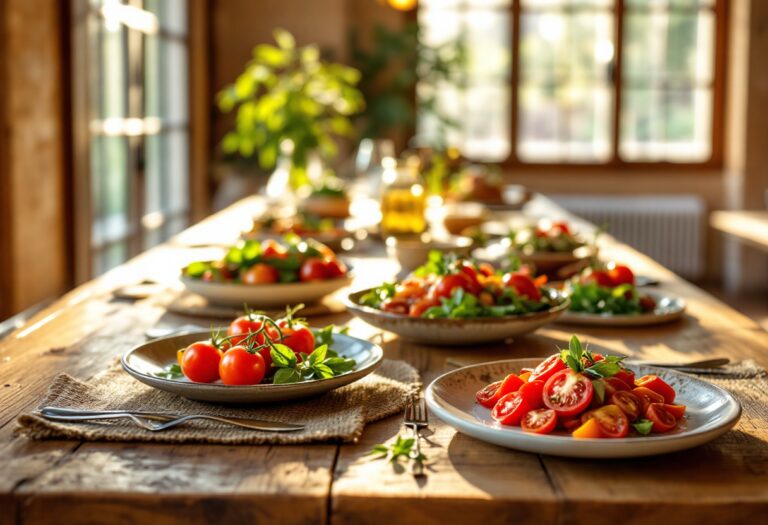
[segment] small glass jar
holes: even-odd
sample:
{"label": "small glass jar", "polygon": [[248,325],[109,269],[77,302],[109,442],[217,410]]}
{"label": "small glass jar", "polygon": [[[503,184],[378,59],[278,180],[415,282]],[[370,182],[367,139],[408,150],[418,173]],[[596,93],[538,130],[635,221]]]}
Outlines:
{"label": "small glass jar", "polygon": [[389,161],[385,164],[382,176],[381,207],[381,228],[383,236],[407,237],[423,233],[427,228],[426,213],[425,215],[427,197],[423,182],[418,171],[418,165],[410,161],[398,164],[392,159],[385,159]]}

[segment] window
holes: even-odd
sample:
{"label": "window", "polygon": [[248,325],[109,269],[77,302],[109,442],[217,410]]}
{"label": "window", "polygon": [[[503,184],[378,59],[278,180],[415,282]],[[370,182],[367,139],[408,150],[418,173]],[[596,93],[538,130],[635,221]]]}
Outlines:
{"label": "window", "polygon": [[[701,164],[719,159],[721,110],[717,91],[721,57],[724,0],[422,0],[418,15],[422,38],[428,46],[460,41],[466,53],[465,75],[460,85],[438,86],[438,107],[460,124],[446,133],[451,143],[458,146],[467,157],[479,160],[516,164],[557,163],[611,165],[667,162]],[[435,125],[428,115],[420,115],[417,132],[428,139]]]}
{"label": "window", "polygon": [[75,166],[77,213],[81,214],[78,244],[78,266],[89,269],[77,279],[82,280],[102,273],[141,251],[159,243],[187,225],[189,210],[189,134],[187,9],[186,0],[81,0],[77,5],[73,60],[74,65],[73,86],[76,140],[86,146],[81,150],[76,148]]}

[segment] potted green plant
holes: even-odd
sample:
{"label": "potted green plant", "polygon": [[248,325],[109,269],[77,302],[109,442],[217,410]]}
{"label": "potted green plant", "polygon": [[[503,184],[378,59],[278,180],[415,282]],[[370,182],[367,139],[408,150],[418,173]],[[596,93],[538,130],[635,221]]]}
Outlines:
{"label": "potted green plant", "polygon": [[221,146],[224,153],[245,158],[257,158],[260,166],[266,170],[275,168],[282,153],[284,159],[273,176],[283,175],[290,188],[294,190],[309,183],[307,168],[310,157],[316,154],[326,161],[337,154],[336,138],[353,134],[354,130],[349,117],[364,108],[363,96],[356,86],[360,79],[359,70],[322,59],[317,45],[297,47],[293,37],[288,31],[277,29],[274,34],[277,45],[261,44],[254,47],[253,56],[235,82],[220,91],[216,100],[222,112],[236,111],[235,126],[223,138]]}

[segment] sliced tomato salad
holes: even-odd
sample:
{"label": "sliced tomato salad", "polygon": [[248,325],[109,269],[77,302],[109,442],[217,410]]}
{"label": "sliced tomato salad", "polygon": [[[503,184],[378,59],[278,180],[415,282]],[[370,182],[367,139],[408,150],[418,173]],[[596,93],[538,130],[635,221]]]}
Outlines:
{"label": "sliced tomato salad", "polygon": [[521,427],[523,431],[539,434],[548,434],[559,429],[569,433],[575,438],[620,438],[673,431],[685,416],[686,406],[675,403],[676,393],[673,387],[657,375],[648,375],[636,378],[634,373],[623,366],[621,357],[592,353],[584,349],[577,336],[570,339],[569,348],[547,358],[532,370],[521,371],[519,375],[511,373],[503,379],[489,384],[476,394],[476,402],[490,409],[492,417],[501,425]]}

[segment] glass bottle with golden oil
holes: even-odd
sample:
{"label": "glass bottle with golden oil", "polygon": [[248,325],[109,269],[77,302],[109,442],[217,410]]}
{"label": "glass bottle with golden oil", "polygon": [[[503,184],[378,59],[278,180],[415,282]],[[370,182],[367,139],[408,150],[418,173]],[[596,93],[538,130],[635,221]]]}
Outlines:
{"label": "glass bottle with golden oil", "polygon": [[382,177],[383,186],[381,193],[381,228],[383,237],[392,236],[400,237],[420,234],[427,229],[427,223],[425,215],[426,205],[426,194],[423,182],[418,171],[418,164],[411,161],[399,164],[390,158],[384,166]]}

